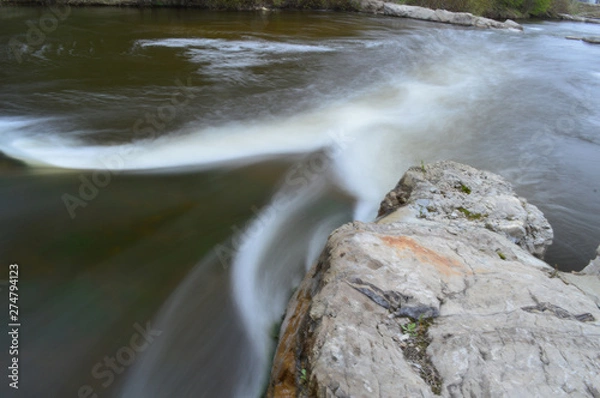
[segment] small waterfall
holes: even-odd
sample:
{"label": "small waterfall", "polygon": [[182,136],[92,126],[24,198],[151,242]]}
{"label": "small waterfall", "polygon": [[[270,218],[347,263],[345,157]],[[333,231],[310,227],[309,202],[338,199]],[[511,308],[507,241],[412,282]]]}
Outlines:
{"label": "small waterfall", "polygon": [[278,326],[288,300],[294,289],[300,282],[305,273],[318,257],[328,235],[338,226],[349,219],[349,205],[346,211],[339,207],[334,213],[323,213],[322,207],[327,205],[327,194],[324,176],[320,176],[299,190],[284,185],[275,196],[272,202],[261,211],[248,227],[235,256],[232,275],[232,292],[239,314],[248,333],[257,359],[254,369],[248,369],[254,374],[251,386],[240,384],[236,397],[258,396],[264,386],[267,366],[270,362],[274,342],[272,334]]}

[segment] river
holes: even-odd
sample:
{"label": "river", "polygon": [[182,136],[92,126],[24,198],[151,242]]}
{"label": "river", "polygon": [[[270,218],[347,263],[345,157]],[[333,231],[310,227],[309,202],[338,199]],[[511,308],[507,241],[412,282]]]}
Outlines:
{"label": "river", "polygon": [[[600,47],[565,39],[565,35],[600,36],[600,25],[531,21],[522,32],[490,31],[367,15],[320,12],[210,12],[186,9],[0,7],[0,202],[0,255],[3,281],[8,279],[8,264],[19,264],[20,355],[20,393],[27,397],[201,397],[258,397],[265,386],[277,328],[289,296],[317,256],[329,232],[351,219],[373,220],[379,203],[409,166],[448,158],[501,174],[514,184],[517,192],[542,209],[555,230],[555,241],[545,260],[563,270],[579,270],[590,260],[600,239]],[[1,347],[9,347],[2,331]]]}

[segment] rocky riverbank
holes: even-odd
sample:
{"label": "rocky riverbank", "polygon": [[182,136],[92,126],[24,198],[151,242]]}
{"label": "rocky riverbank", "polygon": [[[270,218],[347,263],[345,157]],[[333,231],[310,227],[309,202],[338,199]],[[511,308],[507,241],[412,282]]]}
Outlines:
{"label": "rocky riverbank", "polygon": [[[332,0],[325,0],[317,2],[304,4],[301,0],[297,3],[286,3],[282,2],[264,3],[248,0],[223,1],[215,0],[189,0],[184,2],[177,0],[146,1],[141,0],[58,0],[56,4],[71,6],[135,6],[146,7],[150,6],[169,7],[193,7],[213,9],[242,10],[250,10],[268,12],[275,11],[283,8],[292,9],[315,9],[353,11],[379,14],[387,16],[406,18],[441,23],[482,28],[523,30],[521,25],[509,19],[504,22],[478,16],[465,12],[452,12],[441,9],[434,10],[424,7],[404,5],[376,0],[360,0],[354,1]],[[0,4],[47,4],[45,0],[4,0]]]}
{"label": "rocky riverbank", "polygon": [[591,23],[596,24],[600,24],[600,19],[598,18],[590,18],[588,17],[576,16],[568,14],[559,14],[559,19],[574,22]]}
{"label": "rocky riverbank", "polygon": [[581,274],[563,274],[540,260],[552,239],[552,229],[538,209],[515,195],[510,185],[499,176],[452,162],[442,162],[410,169],[382,202],[379,219],[372,223],[353,222],[333,232],[319,260],[308,273],[289,303],[274,360],[268,393],[270,397],[316,396],[320,397],[505,396],[533,397],[540,396],[600,396],[600,259],[596,258]]}
{"label": "rocky riverbank", "polygon": [[500,22],[495,20],[474,15],[470,13],[462,12],[452,12],[441,9],[434,10],[429,8],[414,6],[404,5],[376,0],[362,0],[360,3],[360,11],[365,12],[371,12],[388,16],[407,18],[426,21],[481,28],[485,28],[523,30],[522,26],[515,22],[509,19],[504,22]]}

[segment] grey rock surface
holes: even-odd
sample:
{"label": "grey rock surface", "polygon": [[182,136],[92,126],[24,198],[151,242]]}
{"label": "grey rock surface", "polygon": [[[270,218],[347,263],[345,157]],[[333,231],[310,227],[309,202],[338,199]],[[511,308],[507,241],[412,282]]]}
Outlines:
{"label": "grey rock surface", "polygon": [[568,14],[558,14],[559,17],[563,20],[565,20],[575,22],[589,23],[600,24],[600,19],[596,18],[590,18],[578,16],[576,16]]}
{"label": "grey rock surface", "polygon": [[460,12],[452,12],[440,9],[435,10],[423,7],[404,5],[376,0],[361,0],[359,7],[361,11],[379,13],[390,16],[414,19],[442,23],[483,28],[523,30],[522,26],[514,21],[508,20],[501,22],[487,18],[476,16],[470,13]]}
{"label": "grey rock surface", "polygon": [[569,40],[574,40],[583,41],[590,44],[600,44],[600,37],[595,36],[589,37],[568,36],[567,36],[565,38]]}
{"label": "grey rock surface", "polygon": [[[502,230],[495,231],[464,217],[451,218],[443,191],[455,202],[462,197],[462,207],[471,206],[473,197],[484,203],[497,195],[507,202],[506,207],[497,202],[487,211],[513,213],[519,221],[524,204],[511,193],[510,186],[497,176],[454,163],[439,163],[428,169],[433,173],[429,178],[416,168],[409,169],[399,185],[415,187],[411,192],[396,188],[381,207],[386,214],[376,223],[350,223],[333,232],[320,258],[307,275],[289,303],[273,365],[268,397],[434,397],[600,397],[600,310],[591,286],[591,294],[557,276],[551,267],[514,242],[514,237]],[[453,197],[457,181],[470,184],[470,193]],[[431,206],[430,217],[419,217],[418,206]],[[419,193],[428,190],[433,196],[424,199]],[[576,275],[581,278],[599,279],[595,276]],[[430,200],[427,205],[417,201],[422,199]]]}
{"label": "grey rock surface", "polygon": [[394,189],[387,194],[379,209],[379,215],[387,215],[402,207],[401,214],[409,218],[420,218],[433,221],[466,223],[478,225],[503,235],[537,257],[542,258],[548,246],[552,243],[553,233],[552,229],[540,210],[515,194],[511,185],[498,175],[453,162],[447,161],[421,167],[414,167],[408,170]]}
{"label": "grey rock surface", "polygon": [[582,271],[583,274],[600,276],[600,245],[596,250],[596,255],[595,259],[591,260],[590,262]]}
{"label": "grey rock surface", "polygon": [[583,41],[590,44],[600,44],[600,37],[596,36],[591,36],[593,37],[586,37],[582,38],[582,42]]}

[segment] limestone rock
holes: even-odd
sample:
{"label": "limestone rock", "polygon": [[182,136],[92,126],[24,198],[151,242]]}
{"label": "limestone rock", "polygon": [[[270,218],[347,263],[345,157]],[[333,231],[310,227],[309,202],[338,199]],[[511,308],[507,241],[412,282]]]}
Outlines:
{"label": "limestone rock", "polygon": [[[381,207],[387,215],[375,223],[353,222],[333,232],[320,258],[306,276],[289,304],[274,360],[268,393],[268,397],[432,397],[438,395],[449,397],[491,396],[495,397],[600,396],[600,308],[590,294],[556,276],[551,267],[514,242],[513,236],[501,230],[491,230],[478,221],[457,214],[456,219],[450,219],[450,205],[473,206],[472,197],[478,197],[487,211],[499,222],[511,213],[518,222],[528,212],[526,203],[515,197],[509,185],[498,176],[453,163],[440,163],[427,167],[425,173],[418,168],[411,168]],[[430,207],[428,217],[419,217],[418,207]],[[457,183],[469,184],[471,193],[467,195]],[[530,233],[525,226],[525,239]]]}
{"label": "limestone rock", "polygon": [[370,11],[376,9],[385,15],[450,24],[483,28],[523,30],[522,26],[512,20],[508,20],[501,22],[486,18],[476,16],[470,13],[460,12],[452,12],[440,9],[434,10],[425,7],[402,5],[394,3],[384,2],[376,7],[374,5],[374,0],[363,0],[361,8]]}
{"label": "limestone rock", "polygon": [[446,222],[457,221],[475,224],[500,233],[539,258],[542,258],[548,246],[552,243],[553,233],[552,229],[540,210],[515,194],[510,184],[497,175],[453,162],[445,161],[422,167],[414,167],[408,170],[395,188],[386,197],[379,208],[379,216],[388,214],[403,206],[402,213],[414,217],[435,221]]}
{"label": "limestone rock", "polygon": [[590,18],[578,16],[576,16],[568,14],[558,14],[558,15],[561,19],[576,22],[600,24],[600,19],[596,18]]}
{"label": "limestone rock", "polygon": [[596,36],[592,37],[586,37],[582,38],[582,42],[583,41],[590,44],[600,44],[600,37]]}
{"label": "limestone rock", "polygon": [[600,37],[597,36],[587,37],[569,36],[564,37],[569,40],[576,40],[583,41],[590,44],[600,44]]}
{"label": "limestone rock", "polygon": [[519,24],[516,22],[510,19],[506,19],[504,23],[505,27],[509,29],[519,30],[523,30],[523,27]]}
{"label": "limestone rock", "polygon": [[596,255],[595,259],[591,260],[590,262],[582,271],[583,274],[592,275],[596,275],[600,277],[600,245],[596,250]]}
{"label": "limestone rock", "polygon": [[361,0],[359,4],[360,4],[359,9],[363,12],[368,12],[381,14],[383,11],[385,2],[380,0]]}

